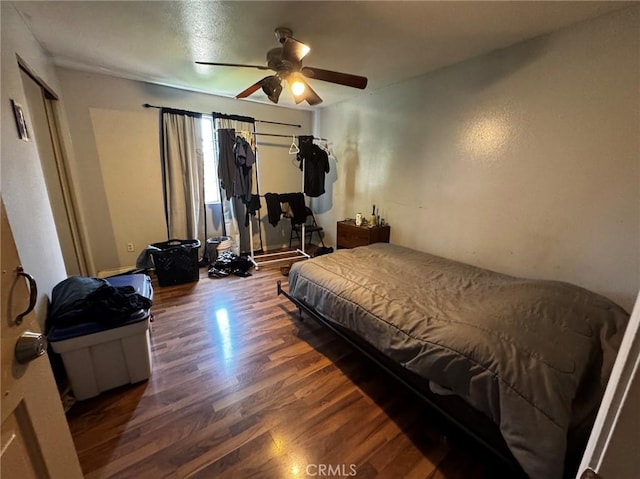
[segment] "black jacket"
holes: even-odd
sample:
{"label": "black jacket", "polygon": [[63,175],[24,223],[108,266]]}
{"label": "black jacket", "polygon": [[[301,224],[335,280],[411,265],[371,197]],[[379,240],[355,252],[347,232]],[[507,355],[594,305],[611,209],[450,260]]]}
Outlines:
{"label": "black jacket", "polygon": [[310,197],[318,197],[325,193],[325,176],[330,170],[328,155],[324,150],[317,145],[313,143],[313,136],[299,136],[299,147],[300,151],[297,156],[300,169],[304,171],[304,193]]}

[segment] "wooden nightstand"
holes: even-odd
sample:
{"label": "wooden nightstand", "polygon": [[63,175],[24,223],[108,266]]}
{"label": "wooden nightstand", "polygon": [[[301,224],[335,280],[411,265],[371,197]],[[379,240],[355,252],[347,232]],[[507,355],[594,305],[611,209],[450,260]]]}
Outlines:
{"label": "wooden nightstand", "polygon": [[366,226],[356,226],[353,220],[337,221],[337,248],[351,248],[368,245],[373,243],[382,242],[388,243],[390,236],[390,225],[370,227]]}

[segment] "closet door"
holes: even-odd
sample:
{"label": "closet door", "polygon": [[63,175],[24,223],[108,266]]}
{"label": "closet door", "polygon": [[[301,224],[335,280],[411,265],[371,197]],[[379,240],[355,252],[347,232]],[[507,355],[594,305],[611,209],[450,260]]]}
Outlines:
{"label": "closet door", "polygon": [[53,215],[66,269],[68,275],[87,274],[86,262],[80,238],[76,210],[62,148],[55,109],[56,100],[54,95],[37,82],[32,76],[21,67],[21,76],[31,121],[32,135],[38,151]]}

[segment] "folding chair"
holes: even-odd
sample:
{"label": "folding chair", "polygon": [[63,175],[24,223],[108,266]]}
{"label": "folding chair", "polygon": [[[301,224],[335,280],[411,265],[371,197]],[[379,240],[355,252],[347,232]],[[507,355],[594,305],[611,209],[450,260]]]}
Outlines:
{"label": "folding chair", "polygon": [[[318,225],[312,211],[309,207],[305,207],[306,218],[305,219],[305,235],[308,239],[308,247],[311,243],[313,233],[317,234],[319,240],[323,247],[325,246],[322,236],[323,228]],[[294,236],[302,245],[302,225],[300,224],[293,225],[293,218],[290,218],[291,224],[290,241],[289,246],[291,249]]]}

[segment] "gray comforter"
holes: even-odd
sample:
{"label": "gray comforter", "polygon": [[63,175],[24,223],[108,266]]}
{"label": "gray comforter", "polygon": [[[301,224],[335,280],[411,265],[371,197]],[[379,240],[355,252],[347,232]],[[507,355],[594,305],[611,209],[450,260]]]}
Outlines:
{"label": "gray comforter", "polygon": [[289,275],[289,294],[313,307],[321,314],[355,332],[377,349],[415,373],[452,391],[489,417],[498,425],[509,448],[530,478],[553,479],[562,476],[568,429],[585,420],[599,404],[629,315],[614,302],[587,290],[564,282],[521,279],[478,268],[398,246],[382,243],[350,250],[345,250],[294,264]]}

